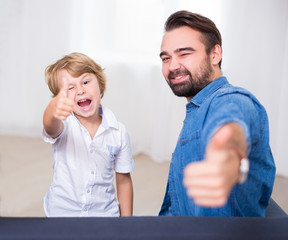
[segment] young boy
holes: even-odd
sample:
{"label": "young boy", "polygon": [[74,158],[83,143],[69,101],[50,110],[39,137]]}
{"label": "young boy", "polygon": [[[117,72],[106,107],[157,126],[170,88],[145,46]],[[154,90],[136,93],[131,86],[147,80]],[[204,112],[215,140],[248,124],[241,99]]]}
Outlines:
{"label": "young boy", "polygon": [[[46,68],[45,77],[50,90],[53,94],[53,98],[48,105],[43,115],[43,140],[52,144],[53,152],[53,167],[54,171],[52,183],[43,201],[45,213],[49,217],[118,216],[131,216],[133,204],[133,191],[130,173],[134,167],[130,146],[129,137],[123,124],[119,123],[112,112],[107,108],[101,105],[100,101],[105,91],[106,81],[102,68],[86,55],[79,53],[71,53]],[[115,170],[118,202],[117,201],[113,184],[114,175],[113,170]]]}

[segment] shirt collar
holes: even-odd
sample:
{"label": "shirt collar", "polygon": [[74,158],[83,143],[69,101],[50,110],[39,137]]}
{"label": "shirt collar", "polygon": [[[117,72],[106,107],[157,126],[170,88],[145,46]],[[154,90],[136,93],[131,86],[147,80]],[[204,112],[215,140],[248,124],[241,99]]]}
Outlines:
{"label": "shirt collar", "polygon": [[[101,125],[105,130],[111,127],[112,128],[118,129],[119,127],[118,122],[115,116],[111,110],[102,105],[100,105],[99,108],[99,115],[102,116],[102,120]],[[71,115],[73,116],[73,117],[79,124],[81,128],[81,129],[85,130],[85,127],[83,126],[82,125],[74,114],[73,111]]]}
{"label": "shirt collar", "polygon": [[109,127],[117,129],[119,128],[118,124],[119,125],[117,120],[115,116],[111,110],[102,105],[100,105],[99,110],[99,115],[103,116],[102,117],[102,121],[101,125],[106,129],[111,128]]}
{"label": "shirt collar", "polygon": [[214,80],[210,83],[193,97],[187,105],[187,107],[192,107],[192,105],[200,107],[201,105],[205,100],[207,98],[213,93],[224,85],[228,83],[228,81],[226,77],[222,76]]}

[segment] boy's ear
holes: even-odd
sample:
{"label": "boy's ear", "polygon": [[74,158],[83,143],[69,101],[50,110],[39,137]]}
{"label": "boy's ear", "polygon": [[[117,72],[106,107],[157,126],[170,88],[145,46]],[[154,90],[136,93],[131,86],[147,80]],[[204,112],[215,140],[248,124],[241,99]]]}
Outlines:
{"label": "boy's ear", "polygon": [[216,44],[212,50],[211,51],[211,63],[214,65],[218,65],[222,58],[222,50],[220,45]]}

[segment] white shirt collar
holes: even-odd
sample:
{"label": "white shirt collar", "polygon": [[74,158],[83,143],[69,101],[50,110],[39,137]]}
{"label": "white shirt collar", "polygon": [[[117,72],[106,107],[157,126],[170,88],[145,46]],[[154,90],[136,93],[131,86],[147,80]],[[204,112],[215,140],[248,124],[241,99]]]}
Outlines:
{"label": "white shirt collar", "polygon": [[[119,129],[119,124],[114,114],[110,109],[106,107],[101,104],[99,108],[99,115],[103,116],[102,117],[102,120],[101,125],[105,130],[109,128],[112,128]],[[84,128],[77,118],[74,114],[73,111],[71,115],[77,120],[77,122],[80,124],[81,128]]]}
{"label": "white shirt collar", "polygon": [[117,129],[119,128],[119,124],[115,116],[111,110],[102,105],[100,105],[99,110],[99,114],[102,115],[102,121],[101,125],[106,129],[111,128],[109,127]]}

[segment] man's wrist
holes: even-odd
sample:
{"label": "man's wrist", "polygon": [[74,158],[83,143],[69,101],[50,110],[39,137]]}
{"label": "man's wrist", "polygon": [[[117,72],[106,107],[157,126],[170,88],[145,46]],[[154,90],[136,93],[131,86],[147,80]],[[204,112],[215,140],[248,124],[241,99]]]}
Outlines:
{"label": "man's wrist", "polygon": [[239,157],[240,161],[239,176],[238,181],[236,181],[240,184],[244,183],[246,180],[248,176],[249,170],[249,161],[245,154],[238,148],[234,146],[230,146],[229,149],[230,149],[236,153]]}

